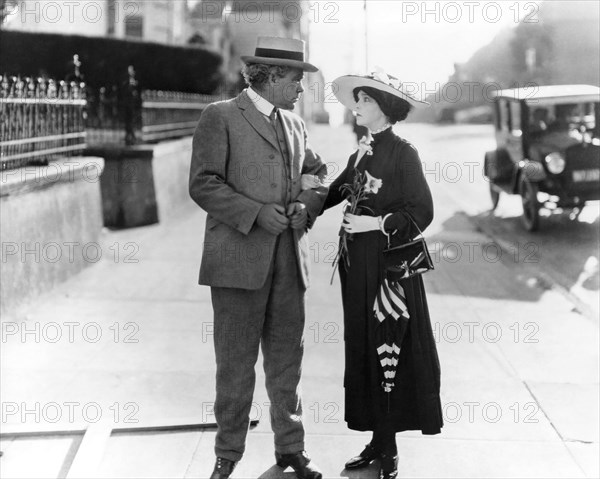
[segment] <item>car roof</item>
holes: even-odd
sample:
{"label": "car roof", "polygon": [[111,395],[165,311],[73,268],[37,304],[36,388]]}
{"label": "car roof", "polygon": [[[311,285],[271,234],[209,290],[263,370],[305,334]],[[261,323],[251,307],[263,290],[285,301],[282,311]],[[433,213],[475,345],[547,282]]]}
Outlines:
{"label": "car roof", "polygon": [[515,100],[523,100],[527,103],[533,103],[540,101],[547,104],[556,103],[570,103],[594,101],[600,101],[600,88],[596,86],[581,84],[572,84],[568,85],[548,85],[544,86],[532,85],[527,87],[499,90],[495,92],[495,98],[505,98]]}

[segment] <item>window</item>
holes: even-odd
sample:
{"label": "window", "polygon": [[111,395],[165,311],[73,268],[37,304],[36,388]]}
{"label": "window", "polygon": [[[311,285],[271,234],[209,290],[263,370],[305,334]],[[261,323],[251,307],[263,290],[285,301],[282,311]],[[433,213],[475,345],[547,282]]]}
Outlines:
{"label": "window", "polygon": [[499,125],[499,129],[503,131],[508,131],[510,128],[510,113],[507,100],[502,99],[498,101]]}
{"label": "window", "polygon": [[521,116],[520,114],[521,110],[519,102],[514,102],[509,102],[510,108],[510,119],[511,123],[510,128],[511,133],[516,136],[522,136],[521,125]]}

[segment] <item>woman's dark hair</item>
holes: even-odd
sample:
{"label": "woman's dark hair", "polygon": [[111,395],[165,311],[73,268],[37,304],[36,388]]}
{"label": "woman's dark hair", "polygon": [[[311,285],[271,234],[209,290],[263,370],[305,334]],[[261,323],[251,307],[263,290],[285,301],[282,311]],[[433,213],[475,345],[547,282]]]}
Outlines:
{"label": "woman's dark hair", "polygon": [[391,124],[405,120],[412,107],[407,101],[393,95],[371,87],[362,86],[354,88],[353,93],[354,100],[358,102],[358,93],[362,91],[374,99]]}

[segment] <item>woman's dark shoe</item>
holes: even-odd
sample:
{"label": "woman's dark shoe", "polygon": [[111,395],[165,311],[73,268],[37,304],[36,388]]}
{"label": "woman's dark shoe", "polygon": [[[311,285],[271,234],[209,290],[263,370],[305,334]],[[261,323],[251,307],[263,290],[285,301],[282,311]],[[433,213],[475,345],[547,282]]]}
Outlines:
{"label": "woman's dark shoe", "polygon": [[276,464],[284,469],[290,466],[294,469],[296,476],[300,479],[322,479],[322,473],[315,465],[311,463],[311,460],[305,451],[300,451],[300,452],[289,454],[281,454],[275,451]]}
{"label": "woman's dark shoe", "polygon": [[211,474],[210,479],[228,479],[234,470],[237,463],[234,461],[219,457],[217,457],[212,475]]}
{"label": "woman's dark shoe", "polygon": [[398,467],[398,456],[394,454],[394,456],[382,453],[380,456],[380,464],[379,479],[395,479],[398,474],[397,465]]}
{"label": "woman's dark shoe", "polygon": [[370,443],[366,445],[364,450],[357,456],[352,458],[346,462],[345,467],[347,469],[355,469],[362,468],[368,466],[371,462],[379,457],[379,453]]}

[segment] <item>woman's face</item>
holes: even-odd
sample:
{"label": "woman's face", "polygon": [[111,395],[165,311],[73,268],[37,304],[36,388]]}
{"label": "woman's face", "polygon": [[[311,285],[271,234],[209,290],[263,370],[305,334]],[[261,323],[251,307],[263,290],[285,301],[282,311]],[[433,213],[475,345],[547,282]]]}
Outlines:
{"label": "woman's face", "polygon": [[384,114],[375,100],[363,91],[358,91],[358,100],[354,108],[354,113],[356,117],[356,121],[358,125],[365,126],[372,130],[376,130],[384,126],[387,122],[387,118]]}

